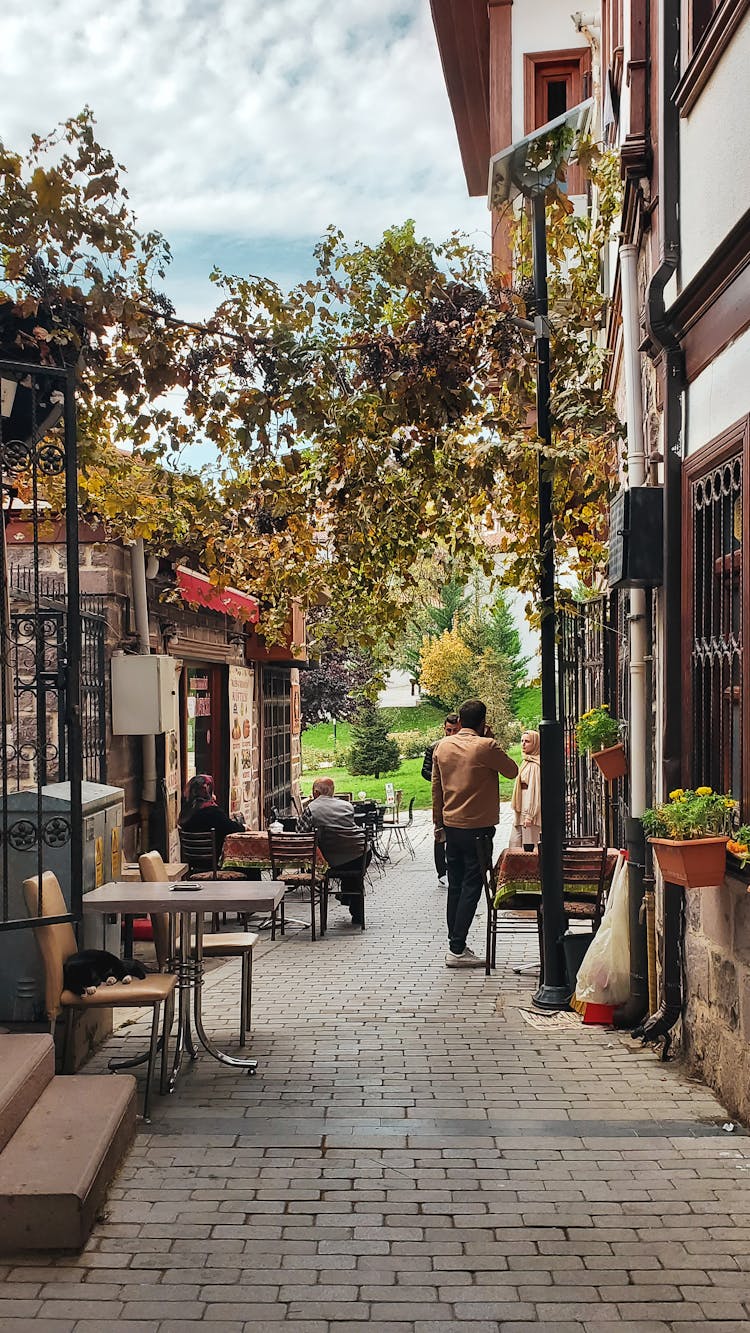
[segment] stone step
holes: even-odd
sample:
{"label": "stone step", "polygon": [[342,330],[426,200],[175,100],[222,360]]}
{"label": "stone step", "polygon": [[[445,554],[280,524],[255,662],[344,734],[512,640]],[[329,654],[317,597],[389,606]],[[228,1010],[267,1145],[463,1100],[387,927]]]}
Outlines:
{"label": "stone step", "polygon": [[57,1249],[80,1249],[87,1240],[110,1183],[134,1137],[136,1121],[136,1080],[130,1075],[77,1075],[54,1078],[47,1084],[0,1156],[0,1252]]}
{"label": "stone step", "polygon": [[0,1070],[2,1074],[0,1085],[0,1153],[4,1149],[55,1074],[55,1055],[53,1039],[50,1034],[18,1034],[0,1035]]}

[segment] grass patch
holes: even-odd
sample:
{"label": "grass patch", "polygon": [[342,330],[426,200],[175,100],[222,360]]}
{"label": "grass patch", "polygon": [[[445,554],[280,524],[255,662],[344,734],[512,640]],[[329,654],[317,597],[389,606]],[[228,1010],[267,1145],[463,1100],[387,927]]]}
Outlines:
{"label": "grass patch", "polygon": [[[332,778],[337,790],[352,791],[355,797],[359,791],[365,791],[367,798],[383,802],[385,798],[385,782],[392,782],[395,788],[400,788],[403,792],[402,805],[407,808],[411,796],[415,798],[415,809],[429,809],[431,804],[430,784],[421,777],[422,758],[404,760],[396,773],[383,775],[378,779],[350,775],[346,769],[330,767],[309,772],[304,771],[301,784],[303,794],[307,796],[311,793],[313,781],[319,777]],[[500,794],[502,800],[510,799],[513,781],[500,777]],[[521,758],[520,745],[511,745],[508,752],[518,765]],[[388,711],[415,713],[417,709]]]}
{"label": "grass patch", "polygon": [[520,695],[516,711],[516,715],[523,729],[536,730],[542,715],[541,698],[541,686],[525,686]]}

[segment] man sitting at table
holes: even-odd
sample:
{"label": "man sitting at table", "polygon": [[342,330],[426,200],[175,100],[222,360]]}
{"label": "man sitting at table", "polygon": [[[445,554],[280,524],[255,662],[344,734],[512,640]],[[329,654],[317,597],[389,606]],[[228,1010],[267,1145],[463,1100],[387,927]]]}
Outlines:
{"label": "man sitting at table", "polygon": [[[364,830],[355,822],[354,807],[348,802],[334,796],[335,787],[332,779],[324,778],[313,782],[312,798],[298,824],[298,831],[316,829],[318,833],[318,845],[327,862],[337,873],[351,878],[357,886],[357,892],[348,894],[343,880],[340,901],[349,907],[353,923],[361,925],[363,908],[359,884],[366,837]],[[372,852],[368,850],[366,864],[370,863]]]}

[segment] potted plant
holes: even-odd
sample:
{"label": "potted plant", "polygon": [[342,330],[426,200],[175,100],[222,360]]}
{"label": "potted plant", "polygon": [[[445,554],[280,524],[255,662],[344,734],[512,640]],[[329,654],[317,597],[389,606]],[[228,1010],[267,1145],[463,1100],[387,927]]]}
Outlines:
{"label": "potted plant", "polygon": [[666,881],[692,888],[718,887],[723,883],[726,867],[726,856],[733,816],[737,803],[731,796],[716,793],[707,785],[694,790],[678,788],[670,793],[667,801],[644,812],[642,823]]}
{"label": "potted plant", "polygon": [[744,869],[750,861],[750,825],[742,825],[733,832],[727,844],[727,853],[738,863],[740,868]]}
{"label": "potted plant", "polygon": [[583,714],[576,723],[576,740],[579,753],[589,753],[607,781],[612,782],[621,777],[627,772],[627,762],[624,746],[620,737],[620,725],[617,719],[613,718],[605,705],[600,705]]}

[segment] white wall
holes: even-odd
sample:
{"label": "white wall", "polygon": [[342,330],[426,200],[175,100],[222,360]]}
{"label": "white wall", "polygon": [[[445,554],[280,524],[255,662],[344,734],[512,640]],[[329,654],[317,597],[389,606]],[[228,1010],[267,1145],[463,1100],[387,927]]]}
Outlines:
{"label": "white wall", "polygon": [[681,196],[681,259],[680,284],[684,287],[747,209],[750,198],[750,153],[748,143],[750,124],[750,14],[749,10],[688,117],[681,120]]}
{"label": "white wall", "polygon": [[[526,132],[524,124],[524,54],[533,52],[583,47],[588,45],[585,37],[577,32],[571,19],[571,14],[577,7],[569,0],[514,0],[512,8],[512,119],[514,140],[524,136]],[[599,10],[599,2],[580,6],[583,12],[588,13]]]}
{"label": "white wall", "polygon": [[748,366],[750,362],[750,331],[747,331],[717,357],[690,385],[687,392],[687,415],[686,419],[687,453],[693,453],[750,412],[750,386],[748,380]]}

